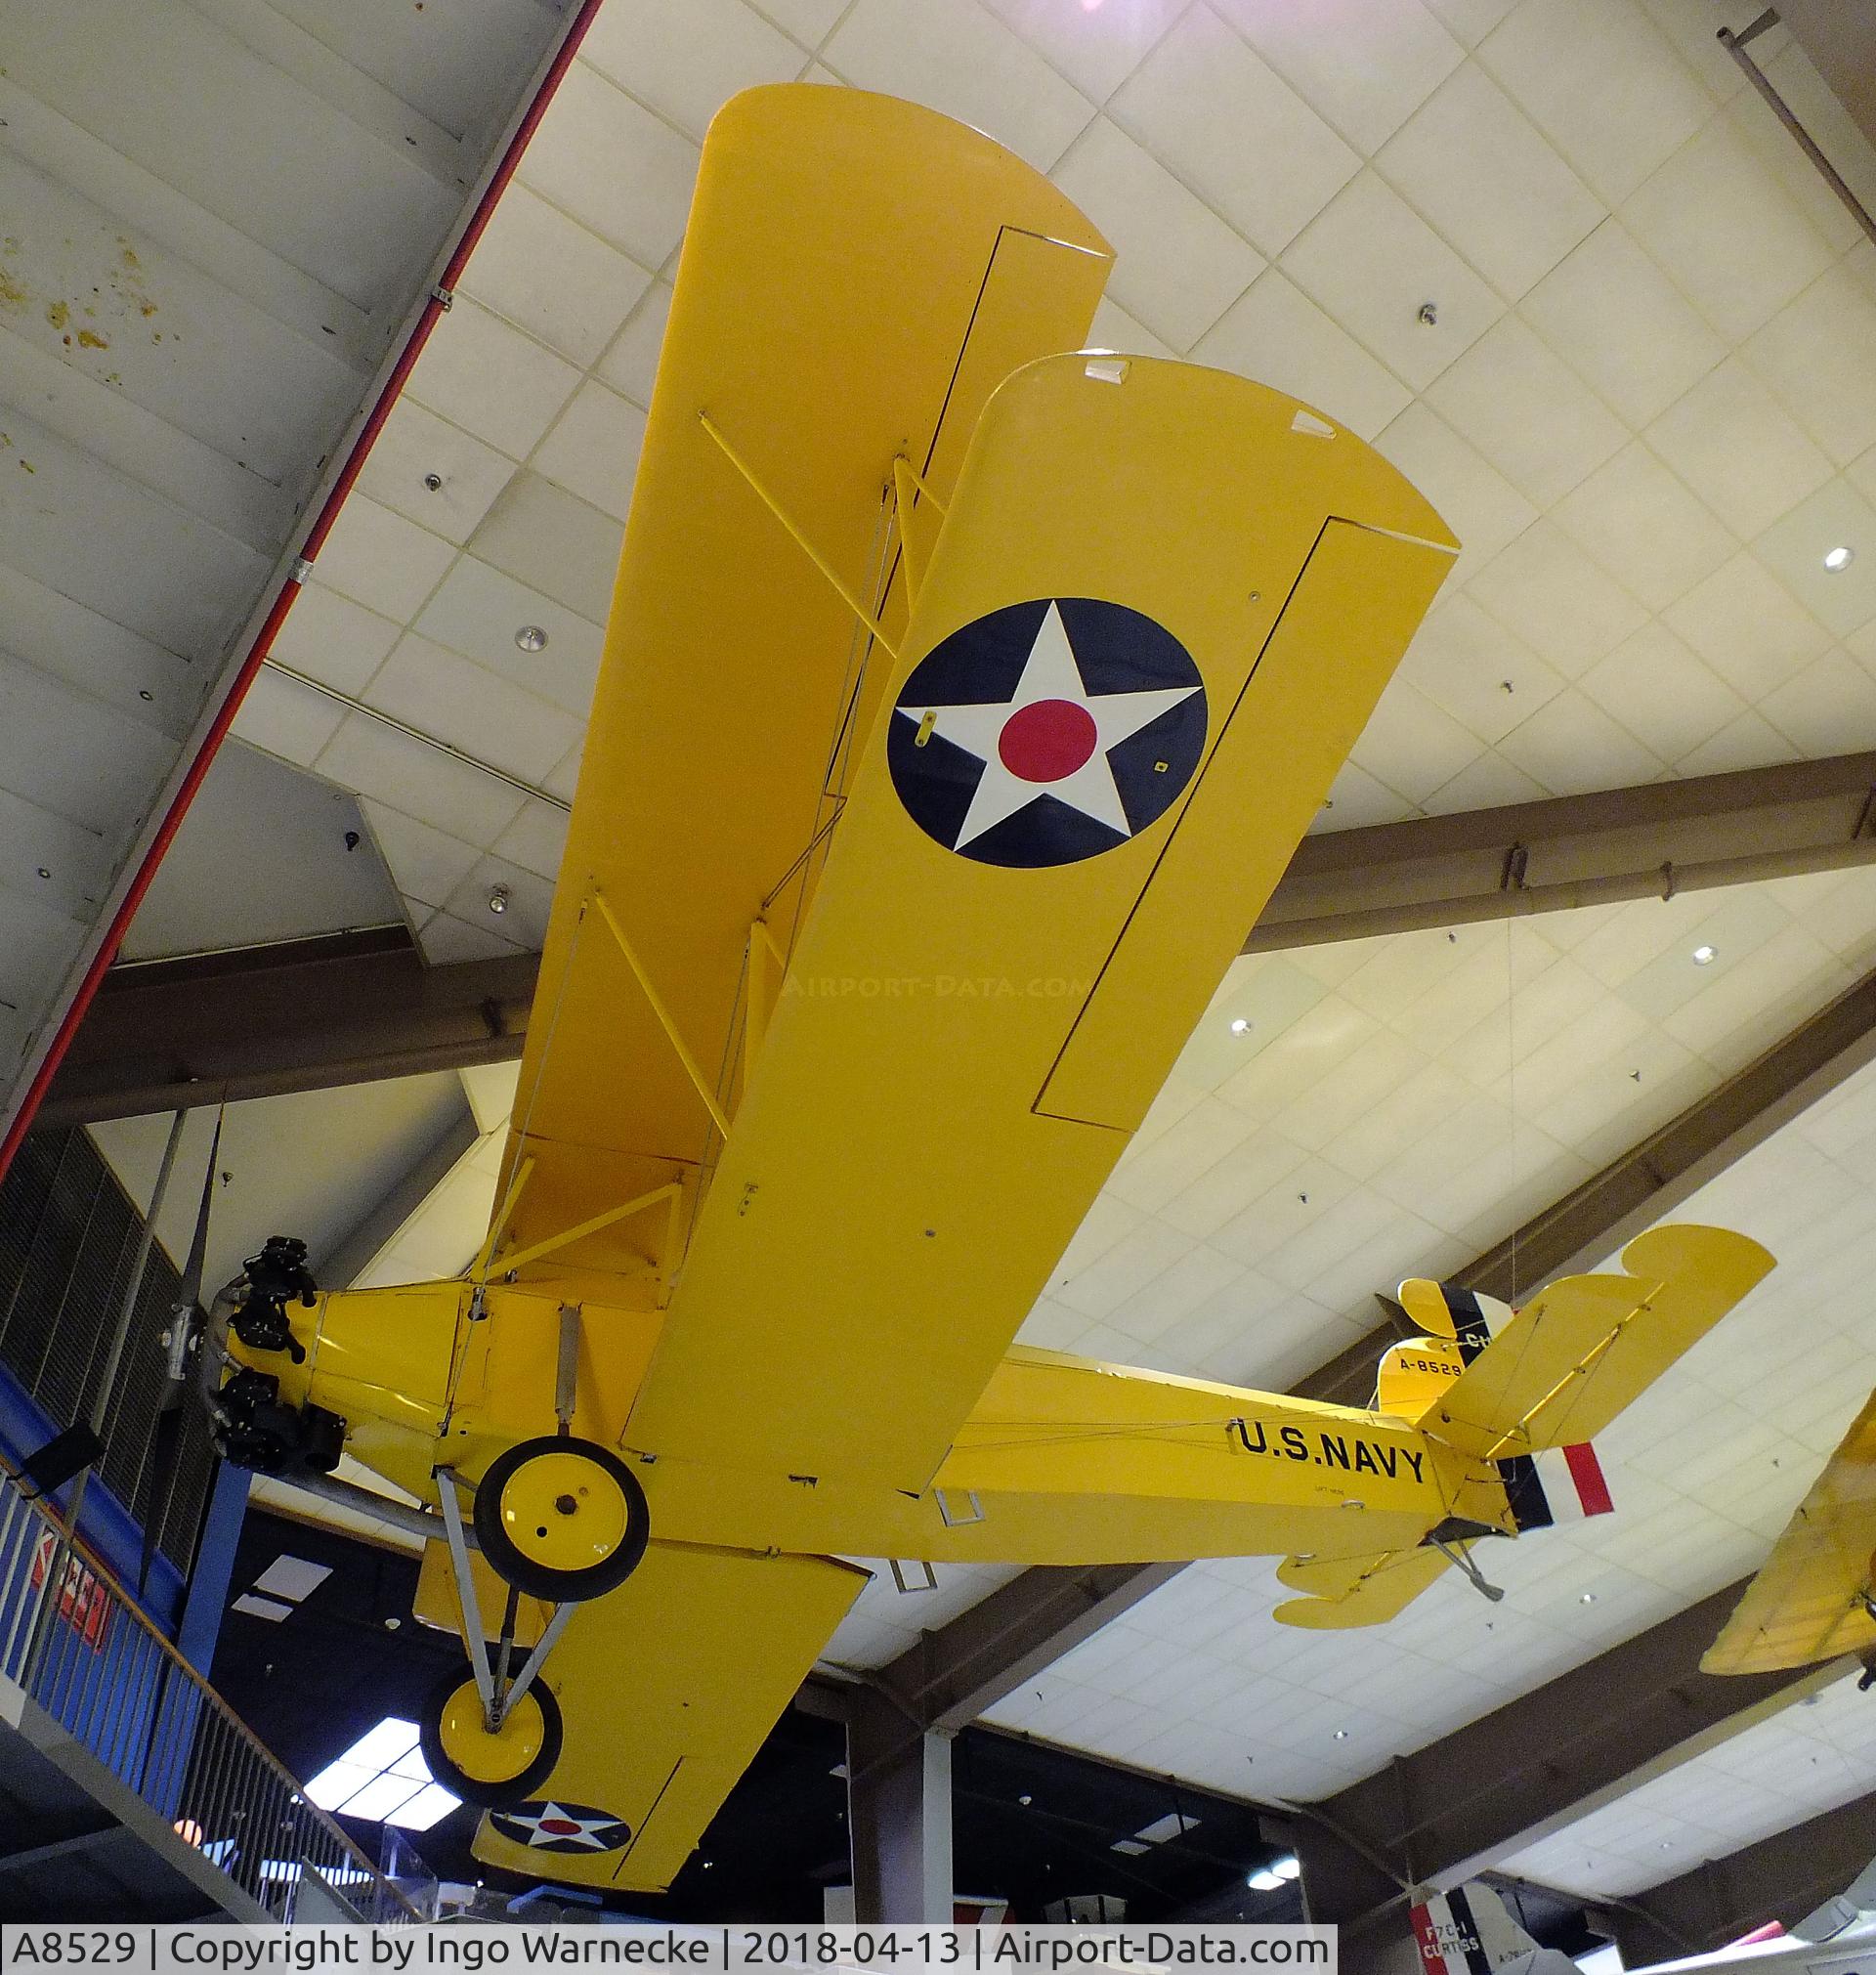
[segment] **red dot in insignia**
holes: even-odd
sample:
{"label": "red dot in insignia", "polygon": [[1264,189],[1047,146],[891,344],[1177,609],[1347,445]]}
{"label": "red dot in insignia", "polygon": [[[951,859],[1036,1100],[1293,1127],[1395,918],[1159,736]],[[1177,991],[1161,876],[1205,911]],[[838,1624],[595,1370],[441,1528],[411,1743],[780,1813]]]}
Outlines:
{"label": "red dot in insignia", "polygon": [[1059,781],[1083,767],[1094,753],[1099,736],[1096,724],[1085,707],[1067,700],[1052,699],[1033,702],[1017,710],[1005,723],[999,739],[999,757],[1006,770],[1020,779],[1036,784]]}
{"label": "red dot in insignia", "polygon": [[573,1821],[557,1818],[546,1818],[539,1821],[539,1829],[546,1833],[554,1835],[576,1835],[581,1827]]}

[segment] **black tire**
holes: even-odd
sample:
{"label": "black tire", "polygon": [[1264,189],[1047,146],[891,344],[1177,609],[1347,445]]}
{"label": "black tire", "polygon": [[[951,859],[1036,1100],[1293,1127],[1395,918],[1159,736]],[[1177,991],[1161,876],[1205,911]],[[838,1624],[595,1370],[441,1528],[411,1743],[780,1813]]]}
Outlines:
{"label": "black tire", "polygon": [[[492,1461],[476,1488],[472,1521],[485,1559],[497,1575],[523,1593],[557,1604],[591,1600],[625,1581],[641,1561],[649,1538],[650,1509],[640,1482],[627,1465],[608,1448],[584,1439],[551,1434],[517,1443]],[[581,1568],[557,1568],[525,1554],[511,1538],[502,1517],[502,1494],[509,1481],[531,1461],[543,1456],[572,1454],[589,1461],[617,1485],[624,1502],[625,1526],[616,1548],[602,1560]]]}
{"label": "black tire", "polygon": [[536,1756],[518,1774],[492,1782],[472,1777],[452,1760],[442,1745],[441,1723],[444,1710],[465,1686],[473,1688],[474,1678],[467,1668],[453,1670],[433,1686],[424,1702],[420,1724],[420,1748],[434,1781],[465,1802],[486,1809],[500,1809],[532,1798],[546,1782],[560,1759],[564,1737],[563,1719],[554,1695],[538,1677],[528,1688],[520,1704],[538,1703],[542,1725],[542,1743]]}

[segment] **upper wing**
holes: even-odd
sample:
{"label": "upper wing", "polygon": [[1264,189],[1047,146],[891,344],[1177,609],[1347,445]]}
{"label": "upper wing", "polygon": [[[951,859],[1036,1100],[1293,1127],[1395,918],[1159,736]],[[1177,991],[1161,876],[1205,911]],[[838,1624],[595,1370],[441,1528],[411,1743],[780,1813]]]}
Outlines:
{"label": "upper wing", "polygon": [[[511,1254],[700,1168],[713,1123],[684,1058],[727,1098],[750,929],[767,910],[784,947],[843,761],[842,735],[879,682],[860,672],[866,647],[831,586],[746,483],[699,419],[706,413],[836,576],[889,623],[904,615],[883,527],[897,453],[943,498],[988,392],[1021,362],[1082,341],[1110,264],[1101,236],[1043,176],[979,133],[917,106],[845,88],[783,84],[739,95],[714,119],[706,139],[637,475],[599,682],[525,1052],[500,1191]],[[642,1219],[593,1234],[569,1259],[600,1268],[663,1258],[664,1222]],[[629,963],[588,903],[598,892],[631,944]]]}
{"label": "upper wing", "polygon": [[1629,1242],[1620,1255],[1625,1273],[1565,1277],[1530,1298],[1419,1422],[1425,1431],[1473,1457],[1492,1459],[1590,1440],[1743,1298],[1774,1265],[1761,1244],[1729,1230],[1687,1224],[1656,1227]]}
{"label": "upper wing", "polygon": [[[558,1700],[564,1724],[563,1753],[534,1803],[484,1815],[473,1850],[486,1863],[559,1880],[640,1892],[668,1887],[722,1801],[755,1754],[868,1578],[866,1571],[834,1561],[653,1542],[634,1574],[617,1590],[578,1609],[540,1675]],[[576,1831],[555,1831],[549,1805]]]}
{"label": "upper wing", "polygon": [[1876,1396],[1872,1396],[1802,1503],[1715,1643],[1701,1660],[1702,1671],[1718,1674],[1746,1674],[1801,1666],[1866,1650],[1876,1642],[1876,1620],[1869,1603],[1876,1564]]}
{"label": "upper wing", "polygon": [[[922,1489],[1252,926],[1450,563],[1452,542],[1432,510],[1378,453],[1278,394],[1229,374],[1170,363],[1059,356],[1018,371],[988,406],[917,596],[884,713],[866,739],[853,789],[622,1442],[655,1455]],[[1024,792],[1067,771],[1046,752],[1080,738],[1086,780],[1029,802]]]}

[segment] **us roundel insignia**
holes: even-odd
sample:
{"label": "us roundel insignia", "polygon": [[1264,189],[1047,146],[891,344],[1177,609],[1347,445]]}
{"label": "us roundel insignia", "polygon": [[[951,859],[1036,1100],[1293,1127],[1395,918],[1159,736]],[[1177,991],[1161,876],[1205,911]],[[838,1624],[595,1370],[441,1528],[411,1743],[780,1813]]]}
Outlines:
{"label": "us roundel insignia", "polygon": [[625,1844],[632,1834],[627,1824],[597,1808],[553,1800],[535,1800],[490,1813],[491,1827],[500,1835],[534,1850],[562,1853],[595,1853],[615,1850]]}
{"label": "us roundel insignia", "polygon": [[1208,706],[1200,672],[1184,646],[1156,621],[1129,607],[1093,598],[1037,599],[994,611],[946,637],[916,666],[895,704],[887,737],[889,770],[901,801],[918,827],[944,846],[973,860],[1009,867],[1036,868],[1075,862],[1122,844],[1163,815],[1189,783],[1203,752]]}

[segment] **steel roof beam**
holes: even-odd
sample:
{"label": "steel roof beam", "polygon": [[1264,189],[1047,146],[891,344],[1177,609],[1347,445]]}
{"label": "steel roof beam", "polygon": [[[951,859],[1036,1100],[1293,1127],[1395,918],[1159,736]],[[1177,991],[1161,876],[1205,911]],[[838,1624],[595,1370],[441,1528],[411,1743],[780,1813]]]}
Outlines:
{"label": "steel roof beam", "polygon": [[1304,839],[1243,951],[1259,953],[1431,927],[1469,923],[1866,865],[1876,861],[1876,753],[1866,752],[1311,836]]}
{"label": "steel roof beam", "polygon": [[65,1125],[515,1059],[521,1054],[538,961],[531,955],[426,967],[403,928],[290,942],[184,961],[140,964],[112,969],[38,1113],[40,1125]]}

